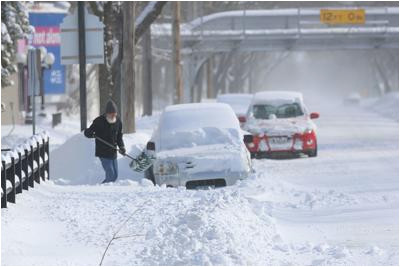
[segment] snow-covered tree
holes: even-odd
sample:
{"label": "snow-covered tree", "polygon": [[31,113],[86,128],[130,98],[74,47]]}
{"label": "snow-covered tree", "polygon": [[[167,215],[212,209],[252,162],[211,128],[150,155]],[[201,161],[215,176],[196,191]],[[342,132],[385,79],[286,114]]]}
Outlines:
{"label": "snow-covered tree", "polygon": [[12,85],[13,82],[10,79],[10,75],[16,71],[15,59],[16,49],[16,44],[18,39],[26,38],[29,33],[31,33],[31,28],[29,24],[28,13],[23,3],[21,2],[10,2],[2,2],[1,7],[1,52],[2,50],[1,63],[2,67],[1,72],[1,84],[3,88]]}
{"label": "snow-covered tree", "polygon": [[[122,29],[122,2],[118,1],[92,1],[88,3],[93,14],[99,17],[105,26],[104,30],[105,64],[99,66],[99,79],[100,101],[100,110],[104,110],[105,105],[110,97],[114,99],[119,107],[120,105],[120,90],[122,54],[122,38],[123,34]],[[136,21],[135,42],[136,43],[159,15],[167,2],[159,1],[153,2],[136,2],[138,5],[138,16]]]}

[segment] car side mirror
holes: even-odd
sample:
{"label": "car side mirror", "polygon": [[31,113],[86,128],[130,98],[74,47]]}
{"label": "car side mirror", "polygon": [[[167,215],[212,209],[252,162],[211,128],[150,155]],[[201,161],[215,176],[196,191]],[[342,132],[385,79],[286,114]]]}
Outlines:
{"label": "car side mirror", "polygon": [[310,114],[310,118],[312,119],[316,119],[319,118],[319,113],[315,112],[313,112]]}
{"label": "car side mirror", "polygon": [[146,146],[146,149],[150,151],[155,151],[155,143],[150,141],[149,141]]}
{"label": "car side mirror", "polygon": [[238,116],[238,119],[240,123],[245,123],[246,121],[246,117],[244,116]]}
{"label": "car side mirror", "polygon": [[243,140],[245,144],[252,143],[253,141],[253,135],[249,135],[248,134],[244,135],[244,136]]}

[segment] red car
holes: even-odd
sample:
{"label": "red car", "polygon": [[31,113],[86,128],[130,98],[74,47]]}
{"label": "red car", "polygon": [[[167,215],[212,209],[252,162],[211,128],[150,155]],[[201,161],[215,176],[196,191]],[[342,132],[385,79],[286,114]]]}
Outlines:
{"label": "red car", "polygon": [[255,94],[249,107],[243,129],[253,135],[253,142],[246,144],[253,158],[281,156],[297,156],[304,153],[310,157],[317,157],[317,145],[316,126],[312,120],[319,117],[319,113],[309,113],[303,102],[303,97],[301,93],[288,91],[268,91]]}

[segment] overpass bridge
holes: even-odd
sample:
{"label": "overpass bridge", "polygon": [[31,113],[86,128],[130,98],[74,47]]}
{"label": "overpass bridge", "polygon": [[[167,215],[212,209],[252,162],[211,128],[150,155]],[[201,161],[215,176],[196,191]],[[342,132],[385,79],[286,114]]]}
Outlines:
{"label": "overpass bridge", "polygon": [[[362,18],[357,21],[327,23],[320,8],[302,8],[259,10],[241,10],[216,13],[200,17],[181,26],[181,42],[183,63],[184,85],[185,90],[190,90],[193,86],[200,69],[210,56],[216,53],[226,52],[279,51],[337,50],[360,49],[399,49],[399,7],[391,7],[341,8],[333,7],[322,10],[340,10],[349,13],[362,11]],[[152,28],[153,45],[157,49],[172,51],[172,31],[171,24],[154,24]]]}

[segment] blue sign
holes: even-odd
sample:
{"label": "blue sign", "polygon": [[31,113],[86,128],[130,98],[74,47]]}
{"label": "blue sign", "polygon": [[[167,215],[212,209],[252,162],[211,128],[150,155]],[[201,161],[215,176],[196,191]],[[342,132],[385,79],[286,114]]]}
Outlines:
{"label": "blue sign", "polygon": [[44,69],[44,88],[45,94],[65,94],[65,83],[66,77],[65,66],[60,63],[60,45],[61,41],[60,32],[60,25],[67,13],[44,13],[30,12],[29,17],[30,25],[34,26],[35,32],[29,41],[29,45],[36,47],[43,46],[47,49],[47,52],[53,53],[55,57],[55,61],[51,68],[51,69]]}

